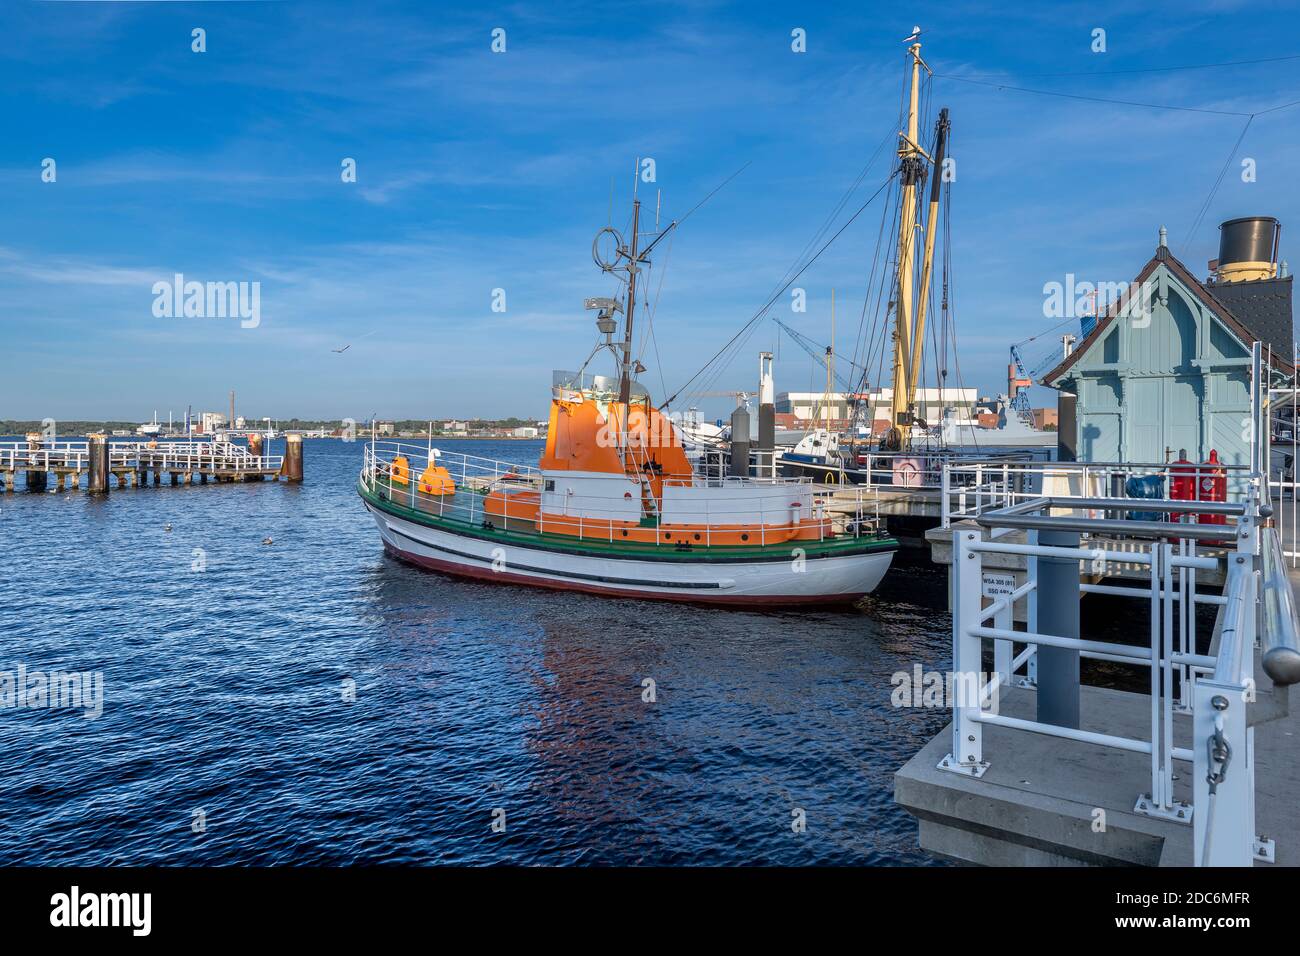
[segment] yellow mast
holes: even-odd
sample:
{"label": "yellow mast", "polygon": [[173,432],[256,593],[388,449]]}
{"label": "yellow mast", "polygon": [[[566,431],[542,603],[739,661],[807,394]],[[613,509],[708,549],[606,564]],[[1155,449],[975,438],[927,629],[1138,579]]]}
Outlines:
{"label": "yellow mast", "polygon": [[908,408],[913,407],[919,378],[921,356],[924,345],[924,334],[931,279],[941,186],[942,170],[948,125],[948,112],[946,108],[941,111],[936,141],[935,155],[932,159],[933,165],[930,200],[925,225],[924,251],[920,281],[915,332],[911,339],[917,346],[912,349],[910,372],[908,379]]}
{"label": "yellow mast", "polygon": [[894,368],[891,404],[891,429],[887,440],[890,447],[898,449],[904,446],[910,431],[909,406],[913,309],[914,240],[916,227],[916,188],[919,180],[923,153],[918,144],[918,106],[921,44],[915,43],[908,50],[911,60],[911,80],[906,134],[901,133],[898,152],[901,162],[902,196],[900,202],[900,219],[898,245],[898,294],[896,312]]}

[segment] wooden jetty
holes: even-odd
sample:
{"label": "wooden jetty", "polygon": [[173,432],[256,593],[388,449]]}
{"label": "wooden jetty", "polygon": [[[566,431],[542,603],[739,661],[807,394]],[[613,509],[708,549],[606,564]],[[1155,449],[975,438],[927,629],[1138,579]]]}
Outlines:
{"label": "wooden jetty", "polygon": [[27,491],[46,491],[53,475],[54,491],[78,490],[85,475],[89,492],[108,492],[111,475],[119,488],[142,487],[150,482],[159,486],[166,474],[171,485],[216,482],[237,482],[285,479],[289,481],[302,481],[301,435],[289,435],[287,456],[262,455],[259,441],[251,449],[228,441],[172,441],[168,440],[116,441],[97,436],[75,441],[50,440],[31,435],[24,441],[0,442],[0,491],[14,492],[21,474]]}

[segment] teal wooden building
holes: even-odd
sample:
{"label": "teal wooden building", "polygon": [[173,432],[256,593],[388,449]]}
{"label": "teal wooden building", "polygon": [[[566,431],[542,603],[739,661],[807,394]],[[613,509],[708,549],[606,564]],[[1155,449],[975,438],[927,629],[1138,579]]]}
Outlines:
{"label": "teal wooden building", "polygon": [[[1221,258],[1211,263],[1216,278],[1201,283],[1162,242],[1135,280],[1070,355],[1043,377],[1040,383],[1058,390],[1060,458],[1099,462],[1166,463],[1185,453],[1190,461],[1205,462],[1213,449],[1225,464],[1250,463],[1251,349],[1254,340],[1263,341],[1274,376],[1293,376],[1291,278],[1276,263],[1276,231],[1272,239],[1271,262],[1256,247],[1244,253],[1221,245]],[[1223,258],[1226,253],[1255,268],[1245,279]]]}

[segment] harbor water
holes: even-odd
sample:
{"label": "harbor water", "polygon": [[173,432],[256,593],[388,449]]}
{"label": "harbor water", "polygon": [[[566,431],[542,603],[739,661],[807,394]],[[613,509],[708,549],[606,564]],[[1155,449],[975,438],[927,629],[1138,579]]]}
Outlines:
{"label": "harbor water", "polygon": [[[17,706],[0,709],[0,864],[924,864],[914,821],[892,801],[892,774],[946,723],[947,710],[891,706],[891,674],[950,667],[944,574],[926,563],[894,568],[878,592],[850,611],[747,612],[609,599],[458,580],[404,565],[384,555],[376,529],[353,490],[363,444],[309,438],[304,485],[258,483],[39,494],[0,497],[0,535],[6,546],[1,589],[0,670],[102,672],[102,712]],[[536,461],[538,442],[457,441],[447,448],[520,462]]]}

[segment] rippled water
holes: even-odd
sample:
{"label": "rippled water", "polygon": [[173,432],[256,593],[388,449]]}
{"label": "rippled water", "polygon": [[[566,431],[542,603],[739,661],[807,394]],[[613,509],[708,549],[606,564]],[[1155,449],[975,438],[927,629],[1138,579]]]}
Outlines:
{"label": "rippled water", "polygon": [[[71,709],[0,709],[0,864],[685,863],[929,863],[916,845],[915,822],[892,803],[892,773],[947,721],[943,712],[891,708],[889,675],[914,665],[946,669],[949,655],[943,576],[927,566],[892,570],[879,593],[851,612],[742,612],[608,599],[452,579],[388,559],[352,488],[363,445],[308,439],[305,483],[149,487],[92,499],[83,493],[3,495],[0,669],[103,671],[104,707],[97,720]],[[460,442],[457,451],[535,462],[535,442]],[[643,679],[654,679],[658,700],[643,703]],[[806,833],[790,828],[795,809],[806,811]],[[504,811],[505,832],[493,832],[494,811]],[[355,702],[343,701],[347,680],[356,681]]]}

